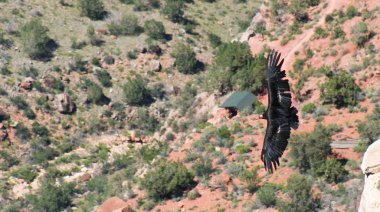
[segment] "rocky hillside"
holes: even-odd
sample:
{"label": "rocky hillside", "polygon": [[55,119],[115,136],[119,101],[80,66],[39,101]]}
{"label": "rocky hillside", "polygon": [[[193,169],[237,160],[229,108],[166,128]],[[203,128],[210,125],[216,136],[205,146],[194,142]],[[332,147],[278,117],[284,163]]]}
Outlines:
{"label": "rocky hillside", "polygon": [[[347,4],[332,0],[285,1],[235,0],[29,0],[0,0],[0,189],[0,211],[110,211],[123,208],[130,211],[252,211],[256,209],[270,211],[354,211],[358,209],[364,177],[359,167],[364,150],[380,137],[379,78],[380,50],[380,3],[373,1],[351,1]],[[285,58],[285,69],[292,88],[293,103],[300,111],[300,127],[293,135],[278,170],[272,174],[266,173],[259,158],[267,122],[257,119],[267,104],[265,84],[266,55],[271,48],[277,49]],[[252,110],[242,111],[232,119],[220,106],[230,93],[241,90],[250,91],[258,97]],[[359,144],[342,148],[330,148],[333,141]]]}

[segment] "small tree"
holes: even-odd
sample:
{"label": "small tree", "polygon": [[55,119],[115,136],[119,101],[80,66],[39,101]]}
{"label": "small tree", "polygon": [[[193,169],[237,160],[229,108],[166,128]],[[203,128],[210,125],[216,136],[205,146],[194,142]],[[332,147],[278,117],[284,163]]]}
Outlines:
{"label": "small tree", "polygon": [[151,97],[149,91],[146,87],[146,84],[143,78],[139,75],[132,79],[129,79],[127,83],[123,86],[124,96],[127,103],[133,105],[142,105],[148,103],[151,99]]}
{"label": "small tree", "polygon": [[99,20],[103,19],[106,12],[105,13],[104,5],[102,1],[103,0],[78,0],[78,7],[80,11],[81,15],[85,16],[93,20]]}
{"label": "small tree", "polygon": [[145,175],[141,182],[143,187],[147,192],[149,196],[155,199],[160,200],[165,198],[169,198],[174,196],[178,196],[182,195],[183,191],[192,187],[194,183],[193,179],[194,175],[180,162],[171,162],[164,160],[160,160],[155,164],[153,169]]}
{"label": "small tree", "polygon": [[216,48],[222,44],[221,38],[218,36],[212,33],[209,33],[208,36],[209,41],[212,47],[215,48]]}
{"label": "small tree", "polygon": [[175,64],[179,72],[186,74],[191,74],[196,72],[197,70],[198,61],[195,53],[191,47],[181,43],[177,45],[173,53],[173,57],[175,58]]}
{"label": "small tree", "polygon": [[148,35],[150,38],[158,40],[163,39],[164,39],[166,34],[165,29],[165,28],[162,22],[154,20],[149,20],[144,23],[144,30]]}
{"label": "small tree", "polygon": [[334,74],[328,81],[321,85],[321,98],[324,102],[328,103],[332,103],[339,107],[343,107],[349,105],[356,105],[358,100],[357,99],[357,95],[360,89],[355,83],[354,78],[345,72],[341,71],[340,74]]}
{"label": "small tree", "polygon": [[351,30],[352,36],[352,41],[359,46],[362,46],[369,40],[370,36],[370,32],[366,23],[362,22],[359,22],[353,26]]}
{"label": "small tree", "polygon": [[174,22],[179,22],[183,20],[184,8],[184,1],[182,0],[168,0],[164,1],[166,2],[162,10],[162,13],[168,17],[168,19]]}
{"label": "small tree", "polygon": [[27,53],[30,58],[35,59],[39,59],[47,57],[50,57],[51,53],[51,51],[48,46],[49,41],[51,40],[48,35],[47,32],[48,32],[48,28],[42,25],[41,21],[38,19],[32,19],[32,20],[28,22],[23,25],[20,31],[20,37],[25,53]]}

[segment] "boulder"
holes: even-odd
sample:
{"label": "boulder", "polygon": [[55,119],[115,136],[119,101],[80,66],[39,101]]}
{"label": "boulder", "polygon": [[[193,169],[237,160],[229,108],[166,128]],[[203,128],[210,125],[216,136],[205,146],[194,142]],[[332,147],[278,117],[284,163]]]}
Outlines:
{"label": "boulder", "polygon": [[263,17],[261,13],[259,11],[253,18],[250,25],[246,30],[246,31],[239,35],[239,38],[233,40],[243,42],[248,42],[248,41],[251,37],[255,36],[255,31],[257,24],[263,21]]}
{"label": "boulder", "polygon": [[108,199],[101,205],[99,207],[97,210],[97,212],[130,212],[132,211],[128,203],[121,199],[117,197],[112,197]]}
{"label": "boulder", "polygon": [[84,174],[79,178],[80,182],[85,182],[89,181],[92,177],[89,173],[86,173]]}
{"label": "boulder", "polygon": [[161,70],[161,66],[160,61],[156,60],[150,60],[145,67],[145,70],[148,71],[159,72]]}
{"label": "boulder", "polygon": [[379,139],[368,147],[363,157],[361,168],[362,171],[365,176],[365,180],[363,192],[361,198],[359,209],[359,212],[375,212],[380,211],[380,152],[380,139]]}
{"label": "boulder", "polygon": [[0,141],[3,141],[7,139],[8,138],[8,134],[6,130],[0,130]]}
{"label": "boulder", "polygon": [[30,90],[32,89],[32,85],[34,81],[32,78],[28,77],[24,79],[24,81],[20,83],[20,87],[24,89],[25,90]]}
{"label": "boulder", "polygon": [[60,113],[65,114],[69,114],[74,112],[75,110],[75,104],[68,94],[64,93],[62,94],[57,94],[55,100],[57,109]]}

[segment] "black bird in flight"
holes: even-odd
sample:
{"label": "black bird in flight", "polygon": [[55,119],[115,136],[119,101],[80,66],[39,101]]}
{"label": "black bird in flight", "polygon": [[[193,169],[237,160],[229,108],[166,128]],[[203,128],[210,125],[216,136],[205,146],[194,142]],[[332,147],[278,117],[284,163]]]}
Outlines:
{"label": "black bird in flight", "polygon": [[280,60],[282,55],[276,51],[272,50],[269,55],[267,67],[266,78],[268,93],[268,106],[266,112],[259,117],[267,120],[267,128],[261,155],[261,160],[263,161],[265,169],[271,173],[278,167],[280,163],[279,160],[287,146],[290,135],[291,128],[297,129],[299,121],[297,116],[298,110],[294,107],[291,106],[291,97],[290,88],[288,80],[284,79],[286,75],[285,72],[280,70],[285,59]]}

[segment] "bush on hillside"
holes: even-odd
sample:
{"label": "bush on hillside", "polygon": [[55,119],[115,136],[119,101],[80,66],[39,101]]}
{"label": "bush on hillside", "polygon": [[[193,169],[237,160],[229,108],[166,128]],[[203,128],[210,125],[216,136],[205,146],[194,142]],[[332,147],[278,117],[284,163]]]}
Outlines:
{"label": "bush on hillside", "polygon": [[138,24],[138,17],[132,14],[126,14],[119,20],[113,20],[107,25],[109,30],[110,34],[115,35],[134,35],[140,32],[140,27]]}
{"label": "bush on hillside", "polygon": [[51,57],[51,48],[49,47],[49,43],[51,40],[47,33],[48,32],[48,28],[42,25],[41,21],[38,19],[33,19],[21,26],[20,35],[20,39],[23,46],[23,48],[25,52],[30,58],[35,59],[42,59],[46,58]]}
{"label": "bush on hillside", "polygon": [[127,83],[123,85],[124,96],[127,103],[131,105],[143,105],[151,102],[151,96],[148,89],[147,89],[145,81],[139,74],[135,78],[131,79],[129,79]]}
{"label": "bush on hillside", "polygon": [[99,20],[103,19],[106,14],[106,13],[103,2],[102,0],[78,0],[78,7],[80,11],[81,15],[85,16],[93,20]]}
{"label": "bush on hillside", "polygon": [[100,105],[104,104],[108,104],[110,100],[104,95],[103,90],[98,84],[94,83],[93,83],[87,87],[87,100],[88,102]]}
{"label": "bush on hillside", "polygon": [[366,23],[364,22],[359,22],[353,26],[351,30],[352,36],[352,42],[353,42],[359,46],[364,46],[364,45],[370,38],[371,33],[370,32]]}
{"label": "bush on hillside", "polygon": [[147,20],[144,24],[144,30],[151,39],[160,40],[165,39],[166,33],[165,28],[162,22],[158,21],[151,19],[153,20]]}
{"label": "bush on hillside", "polygon": [[183,0],[165,0],[165,4],[163,8],[162,9],[162,13],[170,20],[177,23],[183,20],[184,10],[185,5]]}
{"label": "bush on hillside", "polygon": [[290,202],[284,205],[280,209],[280,211],[315,211],[318,205],[316,204],[316,200],[313,196],[311,190],[312,186],[312,182],[304,176],[302,175],[296,174],[291,176],[288,180],[287,187],[287,193],[289,196],[291,200]]}
{"label": "bush on hillside", "polygon": [[160,125],[159,121],[153,116],[150,115],[148,110],[146,108],[143,108],[139,109],[135,117],[134,117],[129,121],[129,125],[132,129],[136,129],[143,133],[144,134],[152,134],[158,130]]}
{"label": "bush on hillside", "polygon": [[111,75],[105,70],[97,70],[95,73],[95,75],[101,84],[105,87],[112,87],[112,80],[111,82],[112,78]]}
{"label": "bush on hillside", "polygon": [[266,184],[260,188],[257,192],[257,197],[261,204],[265,205],[267,207],[272,207],[276,205],[277,198],[276,195],[276,191],[273,185]]}
{"label": "bush on hillside", "polygon": [[298,135],[294,135],[291,140],[296,142],[290,142],[290,156],[292,164],[297,168],[303,173],[310,171],[314,176],[318,175],[318,171],[324,163],[326,159],[332,155],[331,145],[330,147],[332,133],[333,133],[332,129],[321,125],[317,125],[312,133],[303,133]]}
{"label": "bush on hillside", "polygon": [[359,13],[359,12],[355,6],[351,5],[347,7],[346,12],[346,16],[350,19],[360,14]]}
{"label": "bush on hillside", "polygon": [[219,36],[212,33],[209,33],[208,36],[209,41],[212,47],[215,48],[216,48],[222,44],[221,38]]}
{"label": "bush on hillside", "polygon": [[181,196],[184,191],[190,188],[194,185],[193,175],[182,163],[178,162],[172,162],[164,160],[161,160],[154,164],[154,168],[145,175],[141,182],[142,186],[147,192],[149,196],[155,199],[160,200],[177,196]]}
{"label": "bush on hillside", "polygon": [[321,85],[321,99],[326,103],[330,103],[334,104],[338,107],[343,107],[351,105],[352,106],[356,105],[358,101],[357,96],[360,89],[356,84],[355,80],[352,76],[342,70],[341,72],[330,77],[326,82]]}
{"label": "bush on hillside", "polygon": [[358,131],[362,140],[365,141],[366,146],[370,145],[371,144],[380,138],[380,108],[376,107],[373,111],[372,114],[366,116],[366,120],[358,125],[357,128]]}
{"label": "bush on hillside", "polygon": [[322,165],[319,170],[319,175],[324,177],[327,182],[330,183],[338,183],[344,180],[346,177],[348,173],[344,168],[343,164],[341,162],[334,158],[330,159],[327,159]]}
{"label": "bush on hillside", "polygon": [[71,183],[61,182],[58,186],[54,180],[48,180],[44,179],[46,180],[42,180],[39,191],[34,195],[30,197],[34,210],[39,211],[63,211],[70,207],[72,203],[73,198],[76,191],[75,187],[75,183]]}
{"label": "bush on hillside", "polygon": [[183,73],[184,74],[192,74],[196,72],[198,67],[197,66],[199,62],[198,61],[195,53],[191,47],[181,43],[175,47],[175,49],[172,54],[175,59],[175,64],[179,72]]}

